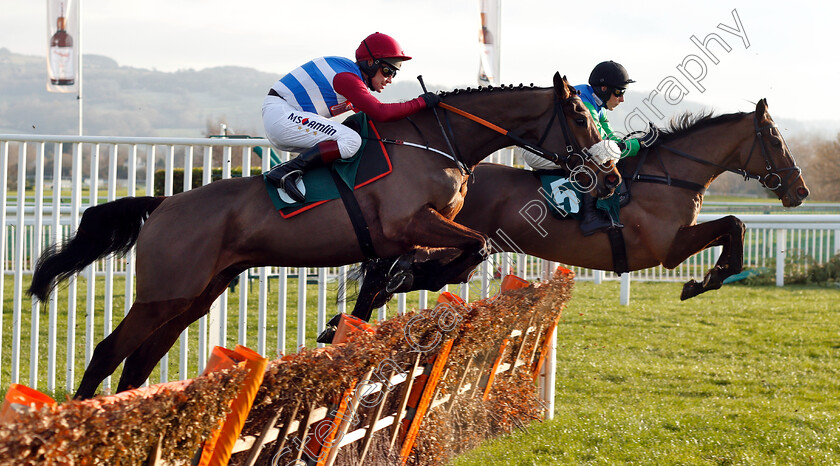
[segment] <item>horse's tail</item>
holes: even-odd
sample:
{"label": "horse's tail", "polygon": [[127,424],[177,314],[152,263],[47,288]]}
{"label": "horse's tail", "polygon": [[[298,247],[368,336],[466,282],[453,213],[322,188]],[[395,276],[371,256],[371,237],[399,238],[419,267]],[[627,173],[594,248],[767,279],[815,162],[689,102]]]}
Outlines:
{"label": "horse's tail", "polygon": [[124,254],[131,250],[137,239],[143,223],[148,217],[166,198],[148,197],[127,197],[89,208],[84,213],[77,231],[75,235],[63,241],[60,246],[56,244],[46,249],[39,258],[34,272],[32,282],[26,293],[43,302],[47,300],[49,294],[56,285],[83,269],[96,260],[111,254]]}

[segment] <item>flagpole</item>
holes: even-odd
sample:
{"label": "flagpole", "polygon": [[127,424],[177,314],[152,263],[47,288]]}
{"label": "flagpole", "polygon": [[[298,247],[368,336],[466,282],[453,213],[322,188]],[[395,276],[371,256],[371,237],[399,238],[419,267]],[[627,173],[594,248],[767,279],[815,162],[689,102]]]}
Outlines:
{"label": "flagpole", "polygon": [[78,0],[78,16],[77,20],[78,30],[77,38],[78,48],[78,61],[79,65],[78,72],[78,94],[77,98],[78,102],[79,117],[78,130],[79,136],[83,135],[83,96],[82,92],[83,84],[83,65],[82,42],[82,0]]}

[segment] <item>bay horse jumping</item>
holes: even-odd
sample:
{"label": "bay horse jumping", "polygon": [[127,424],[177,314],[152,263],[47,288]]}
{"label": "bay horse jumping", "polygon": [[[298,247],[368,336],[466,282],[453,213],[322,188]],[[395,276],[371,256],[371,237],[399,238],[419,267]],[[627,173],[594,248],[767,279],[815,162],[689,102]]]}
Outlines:
{"label": "bay horse jumping", "polygon": [[[661,265],[672,270],[695,253],[714,246],[724,246],[719,259],[700,282],[692,280],[684,285],[680,299],[685,300],[707,291],[720,288],[724,279],[742,271],[745,226],[737,217],[729,215],[717,220],[696,224],[706,188],[724,171],[734,172],[748,179],[756,179],[777,196],[785,207],[798,207],[809,193],[791,153],[769,113],[766,99],[757,102],[755,112],[729,114],[713,117],[709,114],[686,115],[672,122],[669,129],[662,131],[654,146],[634,158],[624,159],[620,165],[624,181],[629,186],[631,201],[619,211],[626,248],[627,269],[633,271]],[[523,216],[523,210],[544,205],[540,182],[532,171],[482,162],[475,170],[476,182],[471,185],[463,207],[455,219],[458,223],[489,235],[494,252],[520,252],[569,265],[601,270],[614,270],[613,255],[607,234],[582,236],[577,221],[555,219],[544,207],[541,216],[535,210]],[[374,260],[363,264],[364,279],[352,314],[367,321],[373,309],[384,305],[397,292],[425,289],[435,291],[447,284],[438,278],[449,265],[433,261],[412,264],[413,285],[395,290],[385,290],[381,266]],[[462,271],[459,276],[467,277],[469,271]]]}
{"label": "bay horse jumping", "polygon": [[[28,292],[43,302],[57,284],[103,256],[129,251],[136,243],[136,298],[129,312],[115,330],[97,345],[75,395],[78,399],[92,397],[101,382],[126,360],[117,391],[140,386],[186,327],[204,315],[233,278],[249,268],[261,266],[338,266],[358,262],[365,258],[344,205],[334,201],[285,220],[275,213],[262,176],[224,179],[168,198],[143,197],[125,198],[86,209],[77,232],[60,247],[53,245],[40,257]],[[390,146],[392,174],[355,191],[378,257],[396,256],[417,248],[448,248],[456,250],[464,267],[481,261],[487,247],[486,235],[452,221],[462,206],[471,170],[487,155],[511,144],[511,138],[457,115],[444,115],[459,164],[427,149],[401,144]],[[548,153],[585,164],[593,176],[593,195],[609,196],[620,179],[614,166],[597,166],[582,155],[568,156],[563,150],[568,147],[587,148],[601,141],[596,127],[572,86],[557,73],[552,88],[523,87],[446,94],[443,99],[447,104],[511,130],[512,135]],[[382,138],[394,141],[419,141],[423,146],[441,149],[448,147],[434,110],[424,110],[408,120],[376,124]]]}

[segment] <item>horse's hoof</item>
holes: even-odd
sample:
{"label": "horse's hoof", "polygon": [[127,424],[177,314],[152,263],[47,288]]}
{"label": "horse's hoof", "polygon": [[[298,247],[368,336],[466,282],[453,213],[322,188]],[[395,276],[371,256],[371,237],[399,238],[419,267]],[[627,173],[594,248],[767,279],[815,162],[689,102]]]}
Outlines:
{"label": "horse's hoof", "polygon": [[683,301],[695,297],[703,292],[703,285],[699,283],[692,279],[689,282],[685,283],[681,293],[680,299]]}
{"label": "horse's hoof", "polygon": [[385,288],[387,293],[391,294],[409,290],[413,284],[414,276],[409,272],[403,271],[390,278]]}
{"label": "horse's hoof", "polygon": [[316,340],[317,343],[328,344],[332,343],[336,333],[337,327],[328,325],[318,336]]}
{"label": "horse's hoof", "polygon": [[326,325],[328,327],[332,326],[333,327],[337,327],[340,321],[343,314],[344,313],[338,313],[332,318],[331,319]]}
{"label": "horse's hoof", "polygon": [[334,338],[337,328],[338,324],[340,321],[342,315],[343,314],[339,313],[332,318],[326,325],[324,330],[317,336],[316,342],[326,344],[331,344]]}

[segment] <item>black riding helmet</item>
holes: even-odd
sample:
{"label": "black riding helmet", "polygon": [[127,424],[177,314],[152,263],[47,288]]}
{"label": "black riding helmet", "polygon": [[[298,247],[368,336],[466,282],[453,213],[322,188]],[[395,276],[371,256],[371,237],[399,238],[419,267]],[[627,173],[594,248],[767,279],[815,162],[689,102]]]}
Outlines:
{"label": "black riding helmet", "polygon": [[[610,60],[602,62],[595,66],[590,75],[589,82],[595,93],[602,101],[606,102],[615,89],[625,89],[628,84],[636,82],[630,78],[626,69],[620,64]],[[608,87],[605,91],[600,90],[602,86]]]}

